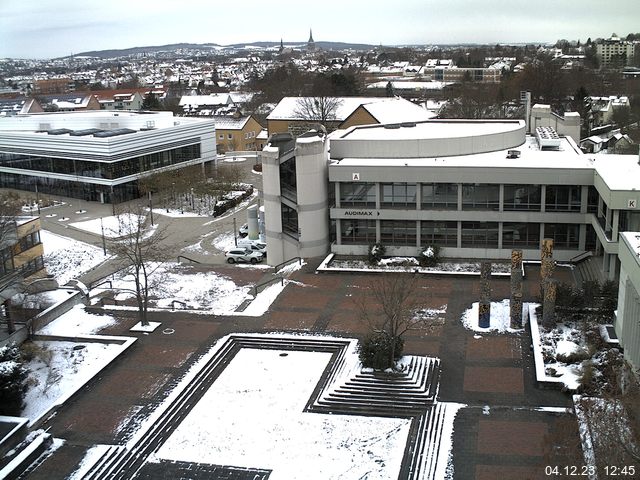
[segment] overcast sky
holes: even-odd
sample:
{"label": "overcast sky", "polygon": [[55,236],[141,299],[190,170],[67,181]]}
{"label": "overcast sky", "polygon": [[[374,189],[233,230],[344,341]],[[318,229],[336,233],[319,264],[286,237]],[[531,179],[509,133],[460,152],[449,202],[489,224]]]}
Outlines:
{"label": "overcast sky", "polygon": [[389,45],[443,43],[544,43],[563,38],[584,40],[610,36],[614,32],[622,36],[640,30],[640,0],[452,0],[317,0],[309,1],[291,0],[277,1],[255,0],[234,1],[204,0],[157,0],[146,2],[135,0],[0,0],[0,57],[43,58],[63,56],[84,51],[186,42],[227,44],[257,41],[306,41],[311,27],[316,41],[338,41]]}

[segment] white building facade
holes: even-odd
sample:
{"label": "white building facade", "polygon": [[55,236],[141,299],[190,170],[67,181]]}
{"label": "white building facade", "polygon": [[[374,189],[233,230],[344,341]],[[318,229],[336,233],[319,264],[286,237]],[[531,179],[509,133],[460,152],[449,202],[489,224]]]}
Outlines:
{"label": "white building facade", "polygon": [[116,203],[138,197],[137,179],[158,172],[214,161],[216,157],[215,123],[210,120],[176,117],[170,112],[119,112],[91,111],[93,112],[32,114],[0,119],[0,186],[85,199],[91,201]]}
{"label": "white building facade", "polygon": [[370,244],[383,243],[391,255],[415,255],[426,245],[438,245],[446,257],[505,259],[513,248],[522,249],[526,259],[538,259],[542,238],[554,238],[554,257],[565,261],[589,251],[602,258],[602,272],[611,279],[618,275],[618,234],[622,231],[640,231],[640,168],[637,157],[625,155],[585,156],[571,138],[558,136],[552,128],[539,128],[535,137],[527,136],[524,121],[429,120],[425,122],[389,125],[361,126],[335,132],[327,138],[316,135],[266,147],[263,153],[265,208],[270,262],[278,263],[293,256],[314,256],[330,252],[347,255],[365,255]]}

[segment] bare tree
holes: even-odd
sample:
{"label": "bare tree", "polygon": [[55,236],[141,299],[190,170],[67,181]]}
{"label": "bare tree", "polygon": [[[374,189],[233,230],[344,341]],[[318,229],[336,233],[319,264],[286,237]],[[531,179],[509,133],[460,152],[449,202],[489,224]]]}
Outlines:
{"label": "bare tree", "polygon": [[604,374],[609,380],[600,397],[581,397],[576,404],[576,408],[584,425],[583,434],[583,444],[591,448],[598,471],[604,477],[608,475],[607,468],[613,465],[635,465],[636,474],[640,474],[640,385],[636,376],[626,362]]}
{"label": "bare tree", "polygon": [[294,115],[311,123],[318,123],[331,132],[331,123],[337,121],[337,113],[339,108],[343,102],[340,98],[327,96],[317,96],[313,97],[300,97],[297,101],[294,111]]}
{"label": "bare tree", "polygon": [[121,213],[118,217],[120,237],[110,241],[109,248],[113,254],[123,261],[135,285],[134,291],[138,307],[138,314],[141,325],[148,325],[147,315],[150,295],[153,289],[157,288],[162,279],[157,276],[154,282],[151,275],[168,259],[169,254],[168,249],[162,244],[166,237],[164,230],[159,227],[154,231],[147,218],[146,212],[142,206],[138,206]]}
{"label": "bare tree", "polygon": [[433,321],[433,317],[422,315],[420,311],[420,304],[422,300],[416,276],[403,273],[376,276],[369,284],[367,289],[362,294],[354,299],[361,318],[367,325],[371,333],[385,335],[389,341],[388,361],[387,366],[392,367],[401,353],[397,349],[402,346],[402,336],[409,330],[427,327]]}
{"label": "bare tree", "polygon": [[21,271],[15,269],[12,250],[17,241],[17,225],[16,221],[19,214],[22,203],[20,199],[17,195],[10,193],[0,194],[0,303],[3,304],[9,333],[12,333],[15,329],[12,317],[9,311],[9,298],[24,289],[23,283],[24,277]]}

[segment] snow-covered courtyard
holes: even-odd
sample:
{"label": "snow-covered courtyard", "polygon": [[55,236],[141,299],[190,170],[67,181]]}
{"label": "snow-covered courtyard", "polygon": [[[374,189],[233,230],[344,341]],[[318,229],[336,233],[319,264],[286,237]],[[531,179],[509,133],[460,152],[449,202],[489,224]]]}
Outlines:
{"label": "snow-covered courtyard", "polygon": [[353,479],[357,478],[380,479],[396,478],[400,468],[410,424],[410,419],[385,418],[305,413],[304,408],[330,358],[331,353],[292,351],[283,353],[272,350],[242,349],[188,416],[157,453],[157,458],[182,461],[272,469],[271,478],[275,480],[308,479],[313,471],[313,478],[332,479]]}

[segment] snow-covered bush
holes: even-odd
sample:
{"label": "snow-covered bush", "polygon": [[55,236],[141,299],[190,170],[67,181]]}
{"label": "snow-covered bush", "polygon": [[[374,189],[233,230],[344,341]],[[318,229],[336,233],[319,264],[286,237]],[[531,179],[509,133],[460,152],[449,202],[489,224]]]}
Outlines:
{"label": "snow-covered bush", "polygon": [[[373,332],[365,337],[358,345],[358,352],[360,361],[365,368],[371,368],[379,370],[383,370],[394,367],[396,361],[401,357],[404,344],[403,340],[400,336],[393,337],[385,332]],[[393,363],[391,360],[391,351],[395,341],[395,349],[393,353]]]}
{"label": "snow-covered bush", "polygon": [[27,388],[26,380],[28,375],[27,369],[22,365],[22,361],[19,349],[15,344],[0,347],[0,415],[9,415],[16,416],[20,414],[24,405],[24,398]]}
{"label": "snow-covered bush", "polygon": [[368,251],[368,259],[370,264],[375,265],[382,259],[386,252],[386,247],[380,243],[370,244]]}
{"label": "snow-covered bush", "polygon": [[420,250],[419,260],[421,267],[434,267],[439,263],[440,259],[440,247],[436,245],[430,245]]}

